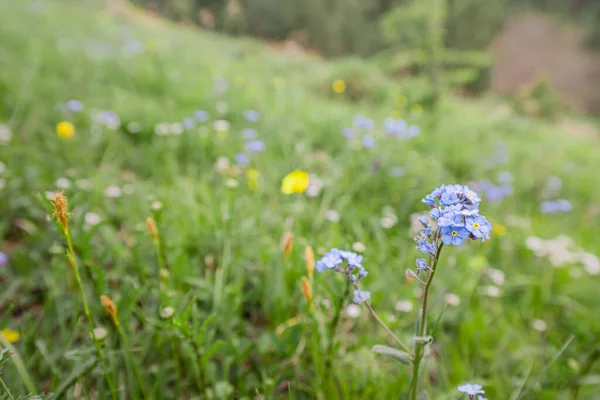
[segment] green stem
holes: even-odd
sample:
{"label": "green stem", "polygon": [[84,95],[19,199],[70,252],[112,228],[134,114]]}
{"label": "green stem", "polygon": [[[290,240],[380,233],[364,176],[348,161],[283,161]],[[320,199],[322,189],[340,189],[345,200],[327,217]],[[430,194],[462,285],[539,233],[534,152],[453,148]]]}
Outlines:
{"label": "green stem", "polygon": [[410,350],[407,345],[405,345],[399,337],[393,333],[393,331],[381,320],[372,307],[368,302],[364,302],[365,305],[371,314],[372,316],[384,329],[400,346],[405,351],[412,357],[411,351]]}
{"label": "green stem", "polygon": [[0,383],[1,385],[4,389],[11,400],[15,400],[10,391],[1,377],[0,379]]}
{"label": "green stem", "polygon": [[[421,337],[425,336],[426,330],[426,325],[428,302],[431,285],[433,281],[436,272],[440,254],[443,247],[443,242],[438,247],[434,260],[431,273],[428,279],[424,290],[422,307],[421,309],[420,322],[417,336]],[[421,343],[415,342],[415,354],[413,364],[413,374],[411,382],[411,393],[410,400],[417,400],[418,386],[419,380],[420,366],[423,356],[423,351],[426,343]]]}
{"label": "green stem", "polygon": [[79,288],[80,294],[82,301],[86,318],[88,322],[89,331],[96,348],[98,356],[103,368],[105,375],[113,400],[117,400],[116,390],[109,373],[102,351],[100,343],[95,336],[93,322],[83,287],[75,257],[70,233],[67,227],[63,227],[63,231],[65,235],[68,245],[68,257],[73,270],[76,281]]}
{"label": "green stem", "polygon": [[145,390],[145,386],[140,374],[137,364],[135,361],[132,350],[127,338],[124,334],[121,327],[120,322],[115,315],[114,322],[118,333],[122,341],[125,348],[126,353],[129,355],[135,377],[142,393],[143,398],[149,398]]}
{"label": "green stem", "polygon": [[341,316],[342,310],[344,306],[345,301],[349,294],[351,285],[349,280],[343,294],[340,298],[334,317],[330,325],[329,334],[329,340],[327,353],[325,365],[325,372],[326,376],[329,376],[333,361],[333,351],[335,332]]}
{"label": "green stem", "polygon": [[188,339],[191,343],[194,349],[195,357],[197,361],[198,365],[199,373],[199,382],[200,390],[202,390],[205,397],[205,399],[209,399],[206,383],[206,379],[202,362],[201,351],[199,347],[197,342],[189,335]]}

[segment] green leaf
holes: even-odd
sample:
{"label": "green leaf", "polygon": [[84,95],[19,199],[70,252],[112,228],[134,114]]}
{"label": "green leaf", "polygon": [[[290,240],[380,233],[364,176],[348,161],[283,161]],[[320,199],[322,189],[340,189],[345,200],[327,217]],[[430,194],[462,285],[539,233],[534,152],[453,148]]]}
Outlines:
{"label": "green leaf", "polygon": [[396,359],[404,364],[409,365],[412,363],[409,354],[403,351],[398,350],[384,345],[375,345],[372,349],[373,352],[387,356]]}
{"label": "green leaf", "polygon": [[98,361],[95,357],[82,364],[69,375],[66,380],[61,383],[54,394],[54,398],[60,398],[68,388],[72,385],[82,376],[86,374],[93,369],[98,362]]}
{"label": "green leaf", "polygon": [[432,342],[433,341],[433,337],[431,336],[417,336],[413,337],[413,339],[414,342],[420,344],[424,344],[422,343],[428,344]]}

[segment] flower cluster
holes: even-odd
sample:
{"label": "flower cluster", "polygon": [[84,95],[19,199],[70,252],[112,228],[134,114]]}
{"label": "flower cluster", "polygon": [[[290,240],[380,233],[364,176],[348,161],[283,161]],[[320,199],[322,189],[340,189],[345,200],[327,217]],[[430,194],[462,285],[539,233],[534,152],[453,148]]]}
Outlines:
{"label": "flower cluster", "polygon": [[440,238],[445,245],[451,245],[459,246],[463,244],[465,239],[469,238],[473,240],[479,239],[483,242],[489,238],[492,227],[485,217],[479,215],[478,205],[481,200],[478,194],[466,186],[458,185],[443,185],[431,192],[422,201],[431,207],[430,216],[437,222],[438,230],[432,234],[433,228],[424,216],[420,220],[423,226],[419,236],[415,239],[417,243],[417,248],[426,254],[435,254],[436,248],[432,242]]}
{"label": "flower cluster", "polygon": [[[485,392],[482,388],[482,386],[477,384],[465,383],[467,384],[459,385],[457,390],[468,395],[470,400],[473,400],[475,395],[482,394],[486,393]],[[483,396],[478,396],[478,400],[486,400]]]}
{"label": "flower cluster", "polygon": [[547,213],[547,214],[563,212],[568,212],[572,210],[572,205],[570,201],[565,199],[560,199],[556,200],[552,200],[543,202],[540,205],[540,209],[542,213]]}
{"label": "flower cluster", "polygon": [[363,257],[353,252],[341,250],[334,248],[325,254],[316,264],[316,270],[319,272],[323,272],[327,269],[331,269],[345,275],[354,285],[356,289],[353,294],[355,303],[360,304],[370,299],[371,295],[370,292],[359,290],[356,285],[359,280],[367,276],[367,272],[362,265],[362,259]]}

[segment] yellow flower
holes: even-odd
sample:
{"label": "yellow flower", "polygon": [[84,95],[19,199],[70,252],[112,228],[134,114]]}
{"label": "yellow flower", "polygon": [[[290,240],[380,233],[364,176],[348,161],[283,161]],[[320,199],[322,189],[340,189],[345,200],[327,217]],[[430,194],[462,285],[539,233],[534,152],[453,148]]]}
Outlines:
{"label": "yellow flower", "polygon": [[57,135],[62,138],[65,139],[71,138],[75,133],[75,128],[73,124],[71,122],[67,121],[61,121],[61,122],[57,124],[56,129]]}
{"label": "yellow flower", "polygon": [[423,108],[420,104],[416,104],[412,106],[411,110],[411,114],[412,114],[415,116],[420,116],[423,112]]}
{"label": "yellow flower", "polygon": [[260,174],[258,170],[254,169],[248,169],[246,172],[246,176],[248,188],[251,190],[255,190],[258,188],[259,184]]}
{"label": "yellow flower", "polygon": [[503,225],[498,223],[494,223],[492,229],[492,233],[498,236],[504,236],[507,232],[507,228]]}
{"label": "yellow flower", "polygon": [[307,189],[309,182],[309,177],[307,172],[299,170],[295,170],[287,175],[282,181],[281,190],[283,194],[302,193]]}
{"label": "yellow flower", "polygon": [[406,96],[402,95],[400,95],[396,100],[396,105],[401,108],[405,108],[408,103],[408,100]]}
{"label": "yellow flower", "polygon": [[14,343],[18,341],[20,338],[20,333],[9,329],[4,329],[0,331],[0,332],[4,339],[10,343]]}
{"label": "yellow flower", "polygon": [[346,88],[346,85],[344,81],[340,79],[338,79],[332,82],[332,88],[334,92],[339,94],[344,92]]}

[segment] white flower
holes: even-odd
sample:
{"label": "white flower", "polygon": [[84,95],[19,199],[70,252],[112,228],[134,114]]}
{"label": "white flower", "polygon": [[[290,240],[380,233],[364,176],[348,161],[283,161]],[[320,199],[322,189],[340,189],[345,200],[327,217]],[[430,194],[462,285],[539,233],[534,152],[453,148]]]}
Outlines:
{"label": "white flower", "polygon": [[220,132],[224,132],[229,131],[230,124],[228,121],[224,120],[215,120],[213,124],[215,131]]}
{"label": "white flower", "polygon": [[389,229],[393,227],[397,222],[397,218],[391,217],[392,216],[387,216],[380,219],[380,225],[385,229]]}
{"label": "white flower", "polygon": [[153,201],[151,205],[151,209],[154,211],[158,211],[162,209],[163,208],[163,204],[159,201]]}
{"label": "white flower", "polygon": [[0,124],[0,145],[6,145],[11,141],[12,137],[12,133],[8,125],[4,124]]}
{"label": "white flower", "polygon": [[121,188],[120,188],[116,186],[108,186],[104,191],[104,195],[110,198],[116,198],[121,197],[122,193]]}
{"label": "white flower", "polygon": [[408,312],[407,313],[413,310],[413,305],[412,301],[408,300],[400,300],[396,302],[394,306],[395,310],[403,312]]}
{"label": "white flower", "polygon": [[183,133],[184,129],[184,127],[182,123],[180,122],[174,122],[169,125],[169,132],[174,135],[180,135]]}
{"label": "white flower", "polygon": [[99,215],[93,212],[86,212],[84,216],[85,223],[91,226],[93,226],[98,225],[101,221],[101,219]]}
{"label": "white flower", "polygon": [[68,178],[64,177],[62,177],[58,179],[55,184],[56,184],[57,188],[62,189],[69,189],[71,186],[71,182]]}
{"label": "white flower", "polygon": [[358,305],[354,304],[349,304],[346,309],[345,311],[347,316],[351,318],[357,318],[359,317],[361,313],[361,309]]}
{"label": "white flower", "polygon": [[336,223],[340,221],[340,214],[335,210],[329,210],[325,212],[324,217],[327,221],[334,223]]}
{"label": "white flower", "polygon": [[536,330],[540,332],[542,332],[546,330],[547,329],[547,325],[545,321],[539,319],[535,319],[532,323],[532,327]]}
{"label": "white flower", "polygon": [[224,156],[220,156],[215,163],[214,167],[217,172],[222,172],[228,169],[230,165],[230,162],[228,158]]}
{"label": "white flower", "polygon": [[93,329],[93,335],[96,340],[101,341],[105,339],[107,335],[107,330],[104,328],[100,327]]}
{"label": "white flower", "polygon": [[129,122],[127,125],[127,130],[131,133],[139,133],[141,129],[141,127],[139,123],[135,122]]}
{"label": "white flower", "polygon": [[487,273],[491,280],[498,286],[502,286],[504,283],[505,279],[505,275],[503,271],[496,269],[490,267],[490,268],[487,269]]}
{"label": "white flower", "polygon": [[228,188],[232,188],[230,189],[237,188],[239,185],[239,181],[233,178],[228,178],[225,183],[225,186]]}
{"label": "white flower", "polygon": [[169,306],[162,309],[159,314],[162,319],[167,319],[171,318],[174,314],[175,313],[175,309],[173,307]]}
{"label": "white flower", "polygon": [[591,275],[596,275],[600,274],[600,259],[595,255],[591,253],[586,253],[584,252],[579,255],[581,263],[583,264],[586,272]]}
{"label": "white flower", "polygon": [[45,194],[46,199],[52,201],[54,201],[56,194],[55,192],[51,191],[46,191]]}
{"label": "white flower", "polygon": [[352,246],[352,247],[355,252],[361,253],[365,251],[366,250],[366,246],[361,242],[354,242]]}
{"label": "white flower", "polygon": [[449,293],[444,296],[444,300],[446,304],[453,306],[458,306],[460,303],[460,299],[457,295],[452,293]]}
{"label": "white flower", "polygon": [[473,384],[468,383],[458,386],[458,391],[462,392],[466,394],[472,399],[477,394],[484,394],[485,392],[486,391],[482,390],[482,386],[477,384]]}
{"label": "white flower", "polygon": [[155,125],[154,131],[156,135],[160,135],[160,136],[169,134],[169,124],[164,122],[162,122]]}
{"label": "white flower", "polygon": [[496,298],[501,296],[502,292],[498,287],[489,285],[485,287],[481,288],[481,293],[488,296],[489,297],[494,297]]}
{"label": "white flower", "polygon": [[78,188],[82,190],[91,190],[93,187],[93,185],[89,180],[85,179],[78,179],[77,181],[76,179],[75,186]]}

